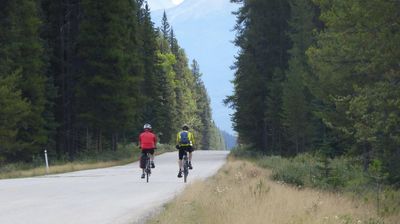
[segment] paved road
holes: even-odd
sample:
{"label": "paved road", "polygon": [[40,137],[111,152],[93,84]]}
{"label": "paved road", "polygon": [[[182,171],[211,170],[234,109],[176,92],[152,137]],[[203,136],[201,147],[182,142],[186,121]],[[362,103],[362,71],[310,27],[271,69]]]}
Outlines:
{"label": "paved road", "polygon": [[[138,163],[109,168],[83,171],[32,178],[0,180],[0,224],[61,224],[65,223],[76,224],[82,223],[87,224],[115,224],[140,223],[153,211],[178,194],[188,184],[177,178],[177,152],[160,155],[155,158],[156,166],[150,179],[150,183],[146,183],[144,179],[140,179],[141,171],[138,167]],[[228,151],[195,151],[193,159],[194,170],[189,175],[188,181],[203,179],[212,175],[224,164]]]}

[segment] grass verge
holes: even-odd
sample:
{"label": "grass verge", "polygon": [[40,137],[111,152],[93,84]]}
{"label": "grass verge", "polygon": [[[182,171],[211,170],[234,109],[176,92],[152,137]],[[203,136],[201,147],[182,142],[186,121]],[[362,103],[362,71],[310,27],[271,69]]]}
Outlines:
{"label": "grass verge", "polygon": [[295,187],[288,185],[281,181],[277,182],[270,179],[272,173],[270,169],[263,168],[251,162],[229,158],[227,164],[213,177],[205,181],[194,183],[187,187],[185,191],[172,202],[167,204],[163,212],[149,221],[148,224],[174,223],[229,224],[236,224],[251,223],[258,224],[271,223],[275,224],[286,223],[302,223],[306,224],[322,223],[326,224],[341,223],[363,223],[367,224],[388,223],[396,223],[400,218],[399,214],[378,218],[372,205],[358,200],[353,200],[338,193],[333,193],[311,189]]}
{"label": "grass verge", "polygon": [[[75,161],[71,162],[64,160],[55,161],[50,159],[49,166],[49,174],[56,174],[90,169],[103,168],[127,164],[139,160],[140,149],[131,144],[130,145],[122,146],[117,152],[109,151],[94,154],[92,153],[81,154]],[[0,167],[0,179],[17,178],[29,177],[45,175],[47,174],[43,159],[29,164],[24,163],[14,164],[10,164]],[[155,153],[159,154],[173,150],[173,146],[163,145],[159,145],[159,146]]]}
{"label": "grass verge", "polygon": [[341,193],[356,200],[362,200],[363,202],[373,204],[375,208],[375,212],[381,216],[387,216],[400,213],[400,190],[394,186],[386,183],[384,177],[376,174],[373,169],[365,171],[362,166],[361,158],[347,157],[325,158],[318,154],[313,155],[309,153],[300,154],[294,157],[287,158],[279,156],[265,156],[252,150],[244,148],[237,148],[231,154],[237,158],[245,158],[256,163],[260,166],[272,170],[271,178],[276,181],[281,181],[296,187],[307,187],[332,192]]}

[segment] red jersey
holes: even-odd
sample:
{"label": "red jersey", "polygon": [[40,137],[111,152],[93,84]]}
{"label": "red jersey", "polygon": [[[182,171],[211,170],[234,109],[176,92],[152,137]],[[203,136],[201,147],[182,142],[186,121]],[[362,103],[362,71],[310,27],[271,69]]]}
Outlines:
{"label": "red jersey", "polygon": [[155,149],[156,147],[157,139],[156,135],[151,132],[147,130],[140,134],[139,139],[140,146],[142,150],[151,149]]}

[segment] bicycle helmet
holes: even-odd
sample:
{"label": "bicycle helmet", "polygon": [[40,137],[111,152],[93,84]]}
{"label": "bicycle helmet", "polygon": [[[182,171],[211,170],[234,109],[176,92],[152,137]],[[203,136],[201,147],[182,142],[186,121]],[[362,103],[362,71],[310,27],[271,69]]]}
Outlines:
{"label": "bicycle helmet", "polygon": [[142,128],[147,129],[152,129],[151,125],[147,123],[143,125],[145,126]]}
{"label": "bicycle helmet", "polygon": [[185,123],[182,127],[183,130],[189,130],[189,126],[186,124]]}

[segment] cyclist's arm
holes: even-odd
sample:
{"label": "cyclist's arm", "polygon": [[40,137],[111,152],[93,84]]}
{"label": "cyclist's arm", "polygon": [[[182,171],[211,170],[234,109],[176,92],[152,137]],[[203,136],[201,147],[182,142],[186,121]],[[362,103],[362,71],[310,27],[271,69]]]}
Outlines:
{"label": "cyclist's arm", "polygon": [[180,132],[177,133],[176,144],[179,145],[180,139]]}
{"label": "cyclist's arm", "polygon": [[190,142],[191,140],[193,147],[195,144],[194,134],[192,132],[190,136],[191,137]]}

